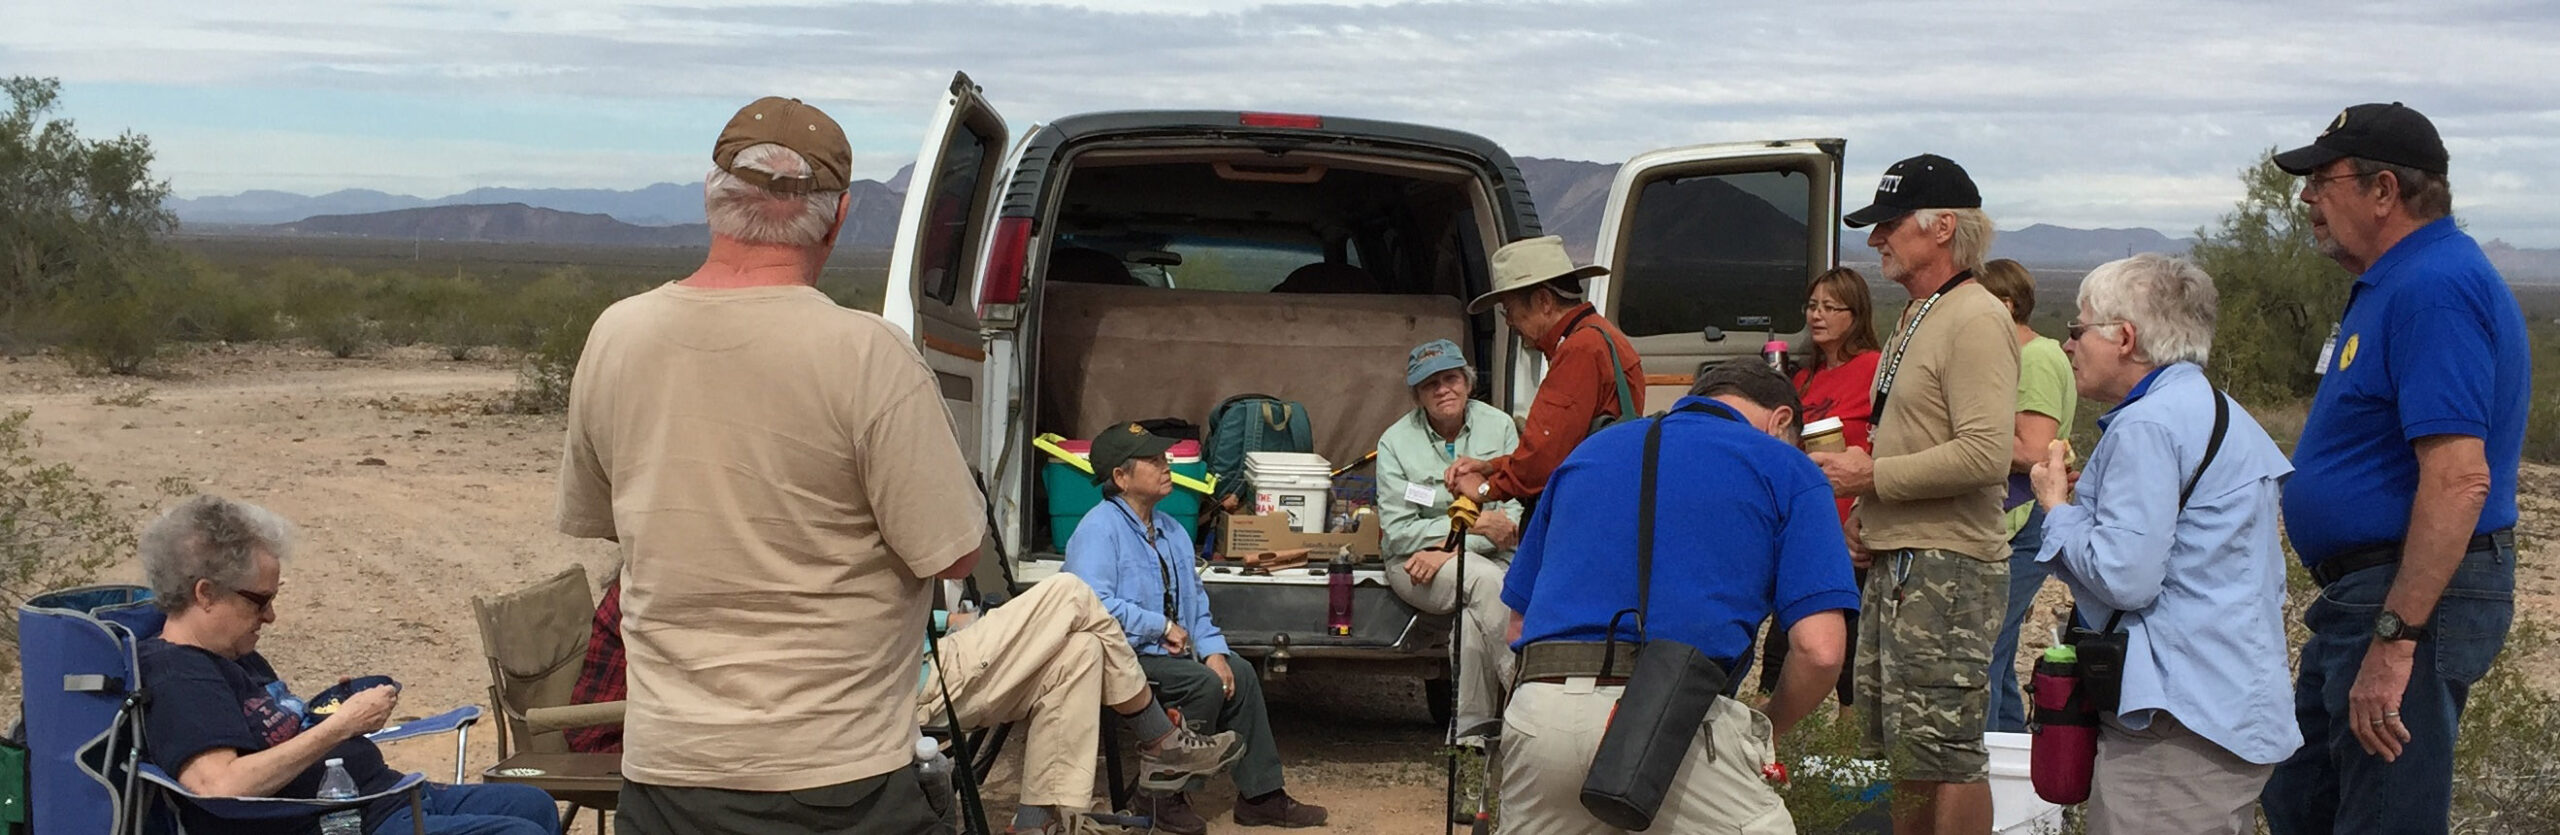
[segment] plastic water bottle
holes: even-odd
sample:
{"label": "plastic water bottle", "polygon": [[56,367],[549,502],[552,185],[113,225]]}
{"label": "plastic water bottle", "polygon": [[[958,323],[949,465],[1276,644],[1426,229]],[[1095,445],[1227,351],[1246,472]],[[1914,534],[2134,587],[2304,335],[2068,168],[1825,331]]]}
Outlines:
{"label": "plastic water bottle", "polygon": [[928,804],[943,823],[943,831],[958,831],[958,813],[954,774],[955,764],[932,738],[917,737],[914,750],[920,779]]}
{"label": "plastic water bottle", "polygon": [[[322,800],[344,800],[358,796],[356,785],[340,758],[325,759],[326,774],[315,797]],[[328,813],[321,818],[319,826],[322,835],[363,835],[361,808],[349,808]]]}

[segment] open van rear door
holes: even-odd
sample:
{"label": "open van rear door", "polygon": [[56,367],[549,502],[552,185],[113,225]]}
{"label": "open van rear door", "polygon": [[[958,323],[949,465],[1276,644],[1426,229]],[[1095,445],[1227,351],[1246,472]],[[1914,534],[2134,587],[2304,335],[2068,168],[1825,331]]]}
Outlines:
{"label": "open van rear door", "polygon": [[1806,348],[1804,307],[1809,281],[1837,263],[1843,139],[1807,139],[1694,146],[1645,152],[1620,167],[1607,200],[1594,258],[1611,273],[1593,285],[1593,302],[1628,335],[1643,356],[1647,403],[1660,412],[1686,392],[1701,362],[1756,354],[1769,339],[1789,341],[1800,352]]}
{"label": "open van rear door", "polygon": [[935,376],[965,457],[975,466],[984,466],[980,451],[985,394],[980,390],[987,356],[976,305],[975,285],[993,212],[1008,140],[1007,126],[965,74],[957,74],[930,122],[908,185],[886,279],[882,316],[907,330]]}

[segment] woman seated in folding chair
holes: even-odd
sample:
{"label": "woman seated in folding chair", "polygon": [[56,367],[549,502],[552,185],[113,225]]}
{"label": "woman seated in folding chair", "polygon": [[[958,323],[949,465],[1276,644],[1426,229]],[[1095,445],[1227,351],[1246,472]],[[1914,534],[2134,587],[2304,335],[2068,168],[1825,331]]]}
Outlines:
{"label": "woman seated in folding chair", "polygon": [[[401,779],[363,735],[383,728],[399,701],[396,685],[383,685],[352,694],[316,723],[305,720],[302,702],[289,691],[256,648],[263,626],[276,620],[281,564],[293,547],[292,525],[271,511],[246,503],[200,494],[158,518],[141,535],[140,552],[147,583],[167,621],[161,635],[141,642],[137,658],[151,695],[144,717],[145,757],[196,795],[235,797],[315,797],[325,776],[325,760],[341,758],[360,795],[382,791]],[[421,803],[425,832],[441,835],[554,835],[560,831],[550,796],[526,785],[427,785]],[[181,810],[183,827],[190,833],[310,832],[311,822],[227,822],[190,807]],[[402,799],[385,799],[362,810],[365,832],[406,834],[414,829],[411,806]]]}

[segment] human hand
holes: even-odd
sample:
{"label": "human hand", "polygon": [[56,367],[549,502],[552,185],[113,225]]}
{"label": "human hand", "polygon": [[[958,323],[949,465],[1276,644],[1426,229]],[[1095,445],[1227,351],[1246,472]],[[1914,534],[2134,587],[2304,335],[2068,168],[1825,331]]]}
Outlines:
{"label": "human hand", "polygon": [[947,613],[945,634],[957,632],[975,620],[977,613],[968,611],[956,611]]}
{"label": "human hand", "polygon": [[1188,634],[1179,624],[1168,622],[1162,643],[1167,651],[1177,656],[1186,656],[1189,651],[1189,646]]}
{"label": "human hand", "polygon": [[2057,439],[2049,443],[2046,458],[2031,467],[2030,480],[2035,499],[2041,507],[2049,511],[2069,502],[2071,490],[2076,479],[2066,463],[2071,451],[2068,441]]}
{"label": "human hand", "polygon": [[1437,550],[1426,550],[1411,555],[1405,560],[1403,568],[1415,584],[1421,586],[1428,586],[1441,567],[1454,556],[1453,552]]}
{"label": "human hand", "polygon": [[2398,713],[2412,673],[2416,641],[2376,641],[2370,643],[2350,693],[2348,721],[2352,732],[2367,753],[2392,763],[2401,754],[2412,735]]}
{"label": "human hand", "polygon": [[1858,570],[1868,569],[1872,564],[1875,555],[1864,546],[1861,534],[1861,524],[1857,516],[1853,515],[1843,522],[1843,530],[1847,548],[1853,567]]}
{"label": "human hand", "polygon": [[344,735],[340,738],[353,738],[379,730],[386,725],[398,701],[398,687],[386,684],[374,687],[354,694],[342,701],[336,711],[322,721],[321,725]]}
{"label": "human hand", "polygon": [[1833,487],[1835,494],[1841,496],[1862,496],[1872,492],[1874,485],[1874,462],[1866,450],[1854,446],[1839,452],[1816,452],[1808,454],[1821,468]]}
{"label": "human hand", "polygon": [[1483,490],[1484,486],[1488,483],[1488,479],[1482,474],[1466,472],[1456,474],[1447,482],[1454,496],[1461,496],[1481,502],[1487,498]]}
{"label": "human hand", "polygon": [[1489,510],[1481,514],[1472,528],[1472,532],[1482,535],[1493,542],[1498,548],[1513,548],[1518,544],[1520,532],[1518,524],[1503,512],[1498,510]]}
{"label": "human hand", "polygon": [[1235,676],[1224,654],[1209,656],[1203,663],[1220,679],[1225,697],[1233,697],[1235,690]]}

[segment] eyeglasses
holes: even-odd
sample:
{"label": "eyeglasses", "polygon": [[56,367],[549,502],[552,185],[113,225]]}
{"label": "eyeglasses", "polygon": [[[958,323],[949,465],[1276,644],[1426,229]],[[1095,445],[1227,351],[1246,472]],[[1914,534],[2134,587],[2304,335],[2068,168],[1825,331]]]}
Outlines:
{"label": "eyeglasses", "polygon": [[2124,324],[2123,320],[2111,320],[2085,323],[2077,320],[2071,320],[2066,325],[2066,332],[2070,340],[2080,340],[2086,331],[2094,328],[2115,326]]}
{"label": "eyeglasses", "polygon": [[246,590],[235,590],[236,594],[250,602],[262,613],[272,611],[274,599],[278,596],[276,592],[259,593]]}
{"label": "eyeglasses", "polygon": [[1803,311],[1808,314],[1821,313],[1830,314],[1851,313],[1853,308],[1843,305],[1822,303],[1817,301],[1809,301],[1803,306]]}
{"label": "eyeglasses", "polygon": [[2352,173],[2305,177],[2299,193],[2304,196],[2310,196],[2322,191],[2327,183],[2333,181],[2359,178],[2363,175]]}

